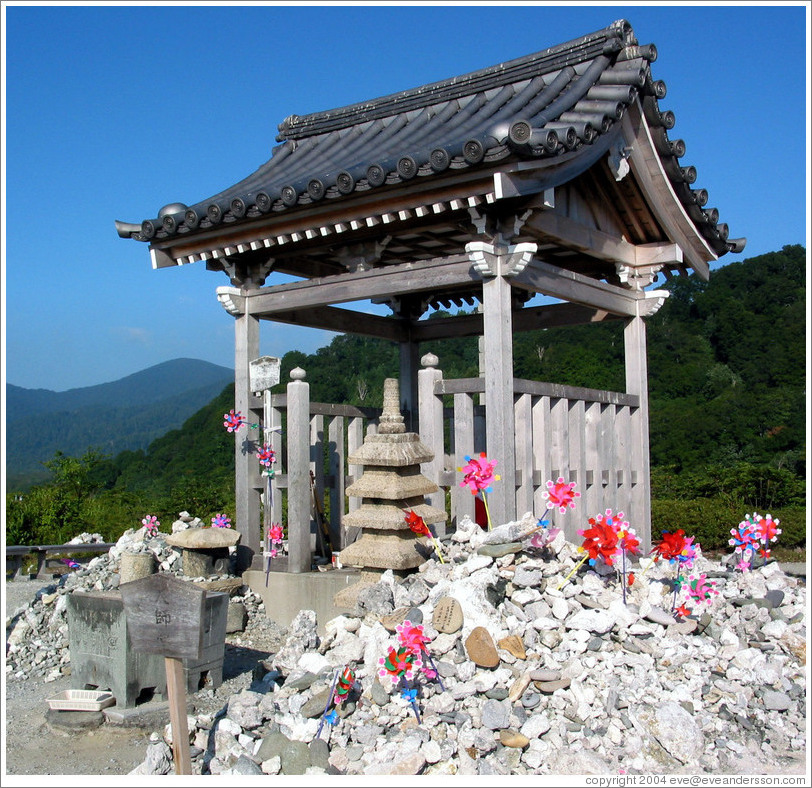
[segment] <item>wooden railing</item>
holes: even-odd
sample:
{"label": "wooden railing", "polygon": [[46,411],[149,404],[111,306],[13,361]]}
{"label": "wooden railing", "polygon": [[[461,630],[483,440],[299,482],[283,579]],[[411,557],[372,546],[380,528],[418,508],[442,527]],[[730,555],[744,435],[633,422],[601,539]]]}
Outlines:
{"label": "wooden railing", "polygon": [[27,546],[23,545],[5,546],[6,568],[7,579],[15,579],[20,573],[23,567],[23,559],[29,555],[33,555],[37,562],[37,570],[35,576],[40,576],[49,555],[60,555],[95,553],[103,553],[109,551],[116,543],[96,543],[82,544],[42,545]]}
{"label": "wooden railing", "polygon": [[[640,449],[640,396],[514,378],[515,478],[498,482],[514,486],[516,518],[530,512],[540,518],[546,511],[547,481],[562,477],[578,486],[577,515],[553,515],[555,524],[564,528],[568,540],[577,541],[577,530],[586,527],[588,518],[610,509],[623,512],[645,544],[650,538],[647,471]],[[287,505],[289,571],[308,571],[317,540],[310,487],[310,470],[314,473],[317,492],[328,497],[329,528],[333,549],[342,549],[357,536],[343,531],[342,516],[360,506],[360,500],[346,497],[345,489],[364,469],[348,464],[348,457],[362,445],[366,432],[376,432],[380,409],[312,403],[302,369],[287,387],[287,395],[272,395],[264,421],[271,425],[285,425],[285,430],[268,434],[278,459],[272,485],[273,521],[282,522],[284,494]],[[421,440],[434,454],[434,460],[421,466],[421,472],[441,488],[426,498],[431,505],[451,512],[448,524],[435,526],[439,536],[453,530],[464,516],[474,517],[474,498],[460,483],[465,457],[487,450],[485,390],[484,378],[445,380],[434,364],[418,372],[418,432]]]}
{"label": "wooden railing", "polygon": [[[577,541],[577,529],[587,527],[587,519],[610,508],[615,512],[623,511],[631,523],[637,524],[639,534],[649,532],[642,498],[648,487],[639,483],[642,472],[632,438],[632,429],[640,404],[639,396],[619,392],[603,391],[514,378],[515,461],[515,509],[517,518],[530,511],[538,517],[545,513],[547,482],[562,477],[568,482],[574,481],[581,496],[577,502],[578,517],[554,516],[556,524],[563,525],[567,539]],[[434,506],[443,506],[446,494],[450,494],[451,530],[465,515],[474,518],[474,500],[468,489],[460,486],[461,476],[457,469],[465,465],[465,458],[487,450],[485,438],[486,406],[476,403],[476,398],[484,399],[484,378],[445,380],[438,369],[428,369],[420,394],[420,438],[435,454],[435,460],[424,467],[424,472],[443,489],[429,500]],[[452,406],[444,406],[443,397],[451,398]],[[499,484],[509,484],[510,480],[502,479]]]}

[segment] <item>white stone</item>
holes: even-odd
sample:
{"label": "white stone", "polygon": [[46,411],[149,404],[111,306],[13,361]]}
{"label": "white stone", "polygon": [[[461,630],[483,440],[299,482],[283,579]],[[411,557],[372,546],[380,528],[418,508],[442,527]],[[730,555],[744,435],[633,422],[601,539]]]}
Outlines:
{"label": "white stone", "polygon": [[607,611],[589,609],[585,609],[567,618],[564,625],[570,629],[583,629],[596,634],[604,634],[610,631],[614,625],[615,621],[613,616]]}

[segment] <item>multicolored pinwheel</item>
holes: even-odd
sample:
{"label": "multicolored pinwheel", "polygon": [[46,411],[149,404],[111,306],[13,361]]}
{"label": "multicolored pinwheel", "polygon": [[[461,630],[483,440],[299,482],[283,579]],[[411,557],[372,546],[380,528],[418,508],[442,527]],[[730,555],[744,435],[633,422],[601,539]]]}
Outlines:
{"label": "multicolored pinwheel", "polygon": [[257,457],[261,465],[267,469],[265,473],[273,476],[273,472],[270,466],[276,462],[276,457],[275,452],[271,446],[267,444],[264,444],[257,452]]}
{"label": "multicolored pinwheel", "polygon": [[223,528],[231,528],[231,519],[225,514],[220,513],[211,519],[212,527]]}
{"label": "multicolored pinwheel", "polygon": [[237,432],[243,426],[247,423],[241,412],[231,409],[228,413],[224,414],[224,425],[229,433]]}

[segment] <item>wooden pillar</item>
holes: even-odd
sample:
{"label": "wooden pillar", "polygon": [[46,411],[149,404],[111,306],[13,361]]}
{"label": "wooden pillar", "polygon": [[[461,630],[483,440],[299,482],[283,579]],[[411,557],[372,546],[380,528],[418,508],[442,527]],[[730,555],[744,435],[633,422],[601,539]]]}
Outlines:
{"label": "wooden pillar", "polygon": [[487,457],[498,462],[496,469],[502,480],[494,484],[492,493],[488,494],[488,505],[494,527],[516,519],[516,473],[513,359],[512,344],[512,304],[510,278],[522,272],[538,250],[536,244],[526,243],[507,245],[504,241],[494,244],[478,241],[465,245],[474,269],[483,278],[483,334],[482,357],[484,361]]}
{"label": "wooden pillar", "polygon": [[649,427],[647,372],[646,327],[643,318],[638,316],[630,319],[626,324],[624,331],[626,388],[628,393],[639,395],[641,405],[631,414],[631,443],[630,447],[632,475],[632,511],[627,513],[630,526],[635,529],[644,552],[648,551],[651,541],[651,527]]}
{"label": "wooden pillar", "polygon": [[305,371],[297,367],[290,374],[292,380],[287,386],[288,417],[287,426],[288,456],[288,571],[292,573],[310,572],[311,566],[311,534],[310,451],[310,407],[309,384],[304,381]]}
{"label": "wooden pillar", "polygon": [[513,364],[512,341],[511,288],[505,276],[498,275],[483,282],[484,331],[485,394],[487,455],[489,460],[497,460],[496,470],[502,481],[494,483],[492,492],[488,494],[488,505],[494,527],[514,520],[516,515],[515,486],[516,466],[514,442],[515,432],[513,393]]}
{"label": "wooden pillar", "polygon": [[[440,486],[440,476],[444,467],[445,453],[444,448],[443,409],[442,398],[435,395],[435,383],[442,379],[442,371],[437,368],[438,362],[437,356],[431,353],[426,353],[421,360],[423,367],[418,373],[419,387],[419,421],[421,429],[419,434],[421,442],[433,452],[434,456],[430,462],[421,464],[421,473],[427,478]],[[439,491],[425,496],[427,504],[445,511],[445,495],[442,486]],[[445,535],[446,522],[435,524],[435,533],[439,536]]]}
{"label": "wooden pillar", "polygon": [[400,342],[399,348],[400,354],[399,384],[401,400],[400,404],[405,426],[407,432],[419,432],[417,400],[418,400],[418,388],[417,377],[419,368],[418,345],[415,341]]}
{"label": "wooden pillar", "polygon": [[[259,464],[256,457],[255,444],[262,437],[258,430],[245,427],[235,433],[235,464],[236,526],[241,536],[237,551],[237,570],[238,574],[251,566],[253,556],[260,553],[260,534],[261,530],[260,515],[260,492],[262,485]],[[252,411],[253,395],[250,389],[249,362],[259,356],[259,319],[246,312],[236,315],[235,330],[235,410],[241,412],[249,424],[260,421]]]}

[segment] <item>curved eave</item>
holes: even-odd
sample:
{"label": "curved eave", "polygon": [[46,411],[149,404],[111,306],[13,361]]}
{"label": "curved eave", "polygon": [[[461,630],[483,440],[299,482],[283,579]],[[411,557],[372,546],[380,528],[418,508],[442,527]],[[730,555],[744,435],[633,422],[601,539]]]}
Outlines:
{"label": "curved eave", "polygon": [[678,245],[682,250],[685,262],[692,267],[703,280],[707,281],[709,277],[709,263],[719,258],[689,216],[676,194],[652,139],[651,130],[638,102],[635,103],[621,120],[627,148],[631,150],[628,162],[647,200],[649,207],[667,234],[670,241]]}

